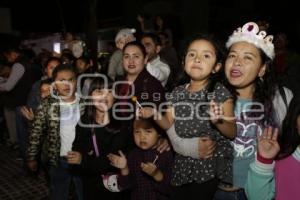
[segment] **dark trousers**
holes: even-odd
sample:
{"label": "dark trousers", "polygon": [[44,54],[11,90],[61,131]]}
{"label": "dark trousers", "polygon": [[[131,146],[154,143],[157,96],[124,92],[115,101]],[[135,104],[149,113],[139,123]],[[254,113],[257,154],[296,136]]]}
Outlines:
{"label": "dark trousers", "polygon": [[173,190],[171,199],[174,200],[187,200],[185,199],[194,200],[212,200],[217,189],[218,184],[218,180],[216,179],[212,179],[208,181],[200,184],[195,182],[187,184],[181,186],[177,186],[173,187]]}
{"label": "dark trousers", "polygon": [[247,200],[247,199],[244,189],[240,189],[236,191],[230,192],[219,189],[218,189],[215,195],[214,200]]}
{"label": "dark trousers", "polygon": [[26,146],[28,142],[28,128],[26,119],[23,116],[21,112],[21,107],[23,106],[18,106],[20,107],[16,107],[15,111],[16,115],[16,128],[17,132],[18,140],[20,147],[22,155],[25,155],[26,149],[27,151],[27,146]]}
{"label": "dark trousers", "polygon": [[80,177],[73,175],[70,171],[70,165],[62,158],[61,157],[60,162],[57,166],[50,166],[50,186],[51,200],[68,200],[69,192],[71,181],[73,181],[75,187],[75,191],[77,196],[77,200],[83,200],[82,195],[82,185]]}

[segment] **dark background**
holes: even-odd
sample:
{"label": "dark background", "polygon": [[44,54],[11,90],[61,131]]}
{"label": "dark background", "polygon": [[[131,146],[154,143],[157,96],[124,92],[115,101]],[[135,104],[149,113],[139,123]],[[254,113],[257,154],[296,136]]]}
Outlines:
{"label": "dark background", "polygon": [[1,0],[0,7],[8,7],[11,11],[12,28],[22,34],[26,34],[34,32],[59,32],[63,31],[84,32],[88,29],[89,23],[89,3],[93,1],[98,1],[95,10],[97,21],[97,28],[100,29],[116,26],[125,26],[134,27],[138,26],[136,19],[136,14],[141,13],[145,14],[150,18],[158,14],[161,14],[169,17],[169,25],[178,36],[181,39],[198,32],[209,31],[218,35],[225,40],[232,31],[232,30],[248,21],[266,20],[270,22],[270,33],[274,34],[279,32],[283,32],[287,33],[290,43],[290,48],[300,51],[300,11],[295,1],[289,0],[270,1],[258,0],[162,0],[122,0],[118,1],[114,0],[38,0]]}

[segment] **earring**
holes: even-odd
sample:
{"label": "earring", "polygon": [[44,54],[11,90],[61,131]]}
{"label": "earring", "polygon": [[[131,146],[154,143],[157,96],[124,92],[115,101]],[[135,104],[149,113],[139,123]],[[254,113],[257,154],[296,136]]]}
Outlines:
{"label": "earring", "polygon": [[264,82],[264,79],[261,77],[259,77],[260,81],[263,82]]}

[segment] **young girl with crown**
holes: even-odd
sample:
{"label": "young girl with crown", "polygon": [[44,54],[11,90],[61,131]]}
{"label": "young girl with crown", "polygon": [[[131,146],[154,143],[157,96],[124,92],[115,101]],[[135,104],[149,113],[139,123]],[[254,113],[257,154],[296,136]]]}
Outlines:
{"label": "young girl with crown", "polygon": [[[256,23],[250,22],[245,24],[242,28],[238,28],[230,37],[226,45],[229,50],[225,64],[225,72],[228,83],[233,86],[237,97],[235,104],[235,113],[237,128],[237,136],[232,142],[234,148],[233,173],[233,187],[226,187],[223,185],[219,185],[219,189],[215,195],[215,200],[234,199],[247,199],[244,188],[247,181],[247,176],[250,164],[255,161],[256,156],[257,136],[261,135],[265,127],[269,126],[280,127],[287,110],[287,106],[292,97],[292,93],[288,89],[278,87],[274,80],[272,62],[274,58],[274,47],[272,41],[272,36],[267,36],[266,31],[259,31],[259,27]],[[190,148],[200,143],[200,139],[193,138],[189,139],[179,138],[175,130],[171,128],[167,131],[175,151],[185,149],[179,153],[188,156],[202,158],[211,153],[214,143],[211,143],[205,146],[198,145],[198,152]]]}

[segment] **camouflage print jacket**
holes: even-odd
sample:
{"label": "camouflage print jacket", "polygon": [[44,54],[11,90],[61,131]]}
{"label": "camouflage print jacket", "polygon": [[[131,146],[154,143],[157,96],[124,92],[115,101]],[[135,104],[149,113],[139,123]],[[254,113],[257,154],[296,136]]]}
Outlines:
{"label": "camouflage print jacket", "polygon": [[[36,160],[38,155],[42,150],[46,157],[50,165],[57,165],[58,159],[60,155],[61,142],[60,139],[60,112],[59,99],[51,97],[48,97],[41,102],[35,113],[35,117],[32,123],[27,152],[28,160]],[[82,116],[84,109],[83,98],[79,100],[80,107],[80,111]]]}

